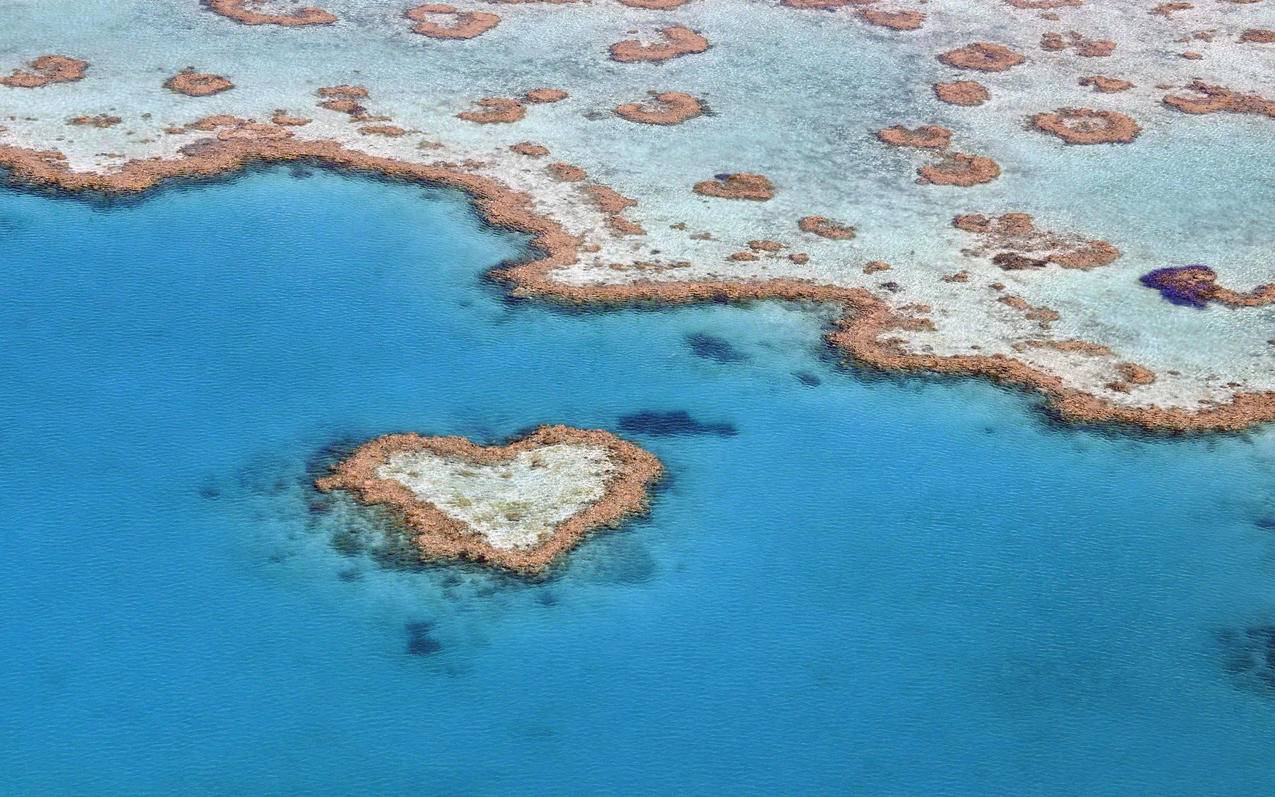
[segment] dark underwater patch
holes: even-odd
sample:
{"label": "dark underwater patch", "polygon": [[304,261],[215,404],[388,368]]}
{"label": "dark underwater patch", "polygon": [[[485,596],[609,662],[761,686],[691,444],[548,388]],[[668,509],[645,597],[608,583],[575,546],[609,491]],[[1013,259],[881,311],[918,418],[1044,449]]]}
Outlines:
{"label": "dark underwater patch", "polygon": [[433,623],[426,621],[404,623],[404,629],[407,636],[406,651],[409,655],[420,656],[429,656],[442,650],[442,644],[431,635]]}
{"label": "dark underwater patch", "polygon": [[804,371],[793,372],[793,376],[802,384],[809,387],[813,387],[821,385],[822,381],[818,376],[810,372]]}
{"label": "dark underwater patch", "polygon": [[619,417],[618,428],[625,433],[653,436],[704,435],[733,436],[739,432],[734,425],[724,422],[701,422],[683,410],[665,412],[655,411],[644,411]]}
{"label": "dark underwater patch", "polygon": [[1220,648],[1221,663],[1224,670],[1240,684],[1275,698],[1275,625],[1262,624],[1245,627],[1241,629],[1228,629],[1219,633],[1217,637]]}
{"label": "dark underwater patch", "polygon": [[723,363],[734,363],[749,360],[748,356],[736,348],[728,340],[706,333],[695,333],[686,336],[686,343],[694,355],[701,358]]}
{"label": "dark underwater patch", "polygon": [[558,605],[559,599],[556,593],[546,590],[542,590],[536,593],[536,600],[541,606],[550,607]]}
{"label": "dark underwater patch", "polygon": [[1266,515],[1266,516],[1259,517],[1252,522],[1258,528],[1265,530],[1275,531],[1275,516]]}
{"label": "dark underwater patch", "polygon": [[659,569],[656,559],[643,541],[637,536],[622,531],[591,542],[591,550],[588,556],[578,558],[574,564],[574,574],[578,578],[595,583],[623,586],[634,586],[649,583],[657,577]]}

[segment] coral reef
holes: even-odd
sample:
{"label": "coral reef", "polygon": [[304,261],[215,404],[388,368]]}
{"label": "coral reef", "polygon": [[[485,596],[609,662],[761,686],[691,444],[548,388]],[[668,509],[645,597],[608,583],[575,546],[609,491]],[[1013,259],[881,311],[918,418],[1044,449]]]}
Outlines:
{"label": "coral reef", "polygon": [[[406,18],[416,23],[412,29],[414,33],[434,39],[451,39],[464,40],[474,38],[496,27],[501,21],[501,17],[494,13],[479,11],[462,11],[451,5],[439,3],[428,3],[408,9],[405,13]],[[450,24],[443,24],[438,18],[450,19]]]}
{"label": "coral reef", "polygon": [[1064,268],[1086,270],[1111,264],[1121,256],[1120,250],[1106,241],[1061,234],[1038,228],[1030,214],[1012,212],[993,217],[977,214],[958,215],[953,221],[953,227],[978,237],[980,244],[977,248],[961,250],[967,255],[987,257],[1003,270],[1039,269],[1051,264]]}
{"label": "coral reef", "polygon": [[925,125],[912,129],[898,125],[876,131],[876,137],[883,142],[891,146],[930,149],[944,149],[949,145],[952,134],[952,130],[936,125]]}
{"label": "coral reef", "polygon": [[202,97],[220,93],[234,88],[234,84],[226,78],[215,74],[199,72],[190,67],[165,80],[164,87],[172,91],[193,97]]}
{"label": "coral reef", "polygon": [[863,20],[873,25],[900,31],[908,31],[920,29],[926,18],[926,14],[913,10],[888,11],[870,8],[861,10],[859,14]]}
{"label": "coral reef", "polygon": [[998,178],[1001,172],[999,165],[993,160],[987,157],[962,153],[946,153],[942,159],[936,163],[924,165],[918,168],[917,173],[924,182],[939,185],[967,187],[986,183]]}
{"label": "coral reef", "polygon": [[[389,507],[411,534],[423,560],[465,559],[528,574],[540,573],[597,529],[617,525],[625,518],[648,509],[649,486],[660,478],[663,469],[658,459],[641,448],[606,431],[546,425],[529,436],[502,446],[479,446],[461,437],[428,437],[412,434],[390,434],[365,443],[315,484],[320,491],[347,490],[362,504]],[[480,470],[496,468],[505,481],[496,492],[484,488]],[[525,529],[524,516],[532,513],[546,527]],[[590,490],[595,479],[601,481],[599,495]]]}
{"label": "coral reef", "polygon": [[977,42],[945,52],[937,56],[938,60],[948,66],[958,69],[988,72],[999,72],[1006,71],[1025,62],[1026,58],[1021,54],[1003,45],[985,42]]}
{"label": "coral reef", "polygon": [[697,182],[693,188],[694,192],[700,195],[719,198],[765,201],[774,197],[774,187],[768,178],[762,175],[749,173],[726,173],[717,175],[714,179]]}
{"label": "coral reef", "polygon": [[636,40],[627,40],[615,43],[610,48],[610,59],[623,63],[664,61],[687,55],[705,52],[709,47],[709,41],[697,32],[686,27],[674,25],[659,29],[664,43],[646,43]]}
{"label": "coral reef", "polygon": [[1041,40],[1041,48],[1050,51],[1060,51],[1070,48],[1078,55],[1082,57],[1103,57],[1110,56],[1117,46],[1116,42],[1109,40],[1096,40],[1090,39],[1075,31],[1070,31],[1065,35],[1053,32],[1043,34]]}
{"label": "coral reef", "polygon": [[1164,104],[1182,112],[1192,114],[1205,114],[1221,112],[1244,114],[1254,114],[1275,117],[1275,100],[1271,100],[1256,94],[1236,92],[1221,86],[1208,84],[1199,80],[1194,80],[1186,87],[1194,96],[1168,95],[1163,98]]}
{"label": "coral reef", "polygon": [[519,100],[508,98],[491,97],[478,100],[474,103],[483,110],[462,112],[455,115],[460,119],[480,124],[507,123],[517,122],[525,117],[526,111],[525,107]]}
{"label": "coral reef", "polygon": [[1095,92],[1102,93],[1116,93],[1128,90],[1134,86],[1132,82],[1121,79],[1098,75],[1086,76],[1079,79],[1079,85],[1093,88]]}
{"label": "coral reef", "polygon": [[615,109],[616,114],[629,121],[648,125],[676,125],[703,114],[703,105],[700,100],[689,94],[678,92],[661,92],[652,94],[651,103],[625,103]]}
{"label": "coral reef", "polygon": [[1036,114],[1030,121],[1037,130],[1057,136],[1068,144],[1085,145],[1132,142],[1141,132],[1141,125],[1122,112],[1081,108],[1061,108],[1054,112]]}
{"label": "coral reef", "polygon": [[256,10],[264,4],[262,0],[204,0],[204,5],[215,13],[246,25],[276,25],[286,27],[299,27],[319,25],[328,25],[338,22],[337,17],[318,7],[303,7],[286,14],[268,13]]}
{"label": "coral reef", "polygon": [[800,230],[825,238],[835,240],[849,240],[855,237],[856,231],[853,226],[841,224],[825,217],[816,215],[803,217],[797,222]]}
{"label": "coral reef", "polygon": [[936,97],[946,103],[961,106],[979,106],[988,100],[990,95],[986,87],[975,81],[938,82],[932,85]]}
{"label": "coral reef", "polygon": [[74,82],[82,79],[89,65],[87,61],[61,55],[43,55],[30,62],[30,70],[15,69],[10,75],[0,78],[0,85],[16,88],[36,88],[58,83]]}
{"label": "coral reef", "polygon": [[1194,265],[1158,269],[1139,277],[1142,284],[1158,290],[1164,298],[1174,304],[1204,309],[1211,301],[1233,308],[1244,307],[1257,307],[1275,304],[1275,283],[1263,284],[1248,292],[1235,291],[1219,284],[1214,270],[1204,265]]}
{"label": "coral reef", "polygon": [[98,114],[91,116],[81,116],[69,118],[66,124],[76,126],[85,126],[99,128],[107,128],[112,127],[120,123],[123,120],[117,116],[105,114]]}

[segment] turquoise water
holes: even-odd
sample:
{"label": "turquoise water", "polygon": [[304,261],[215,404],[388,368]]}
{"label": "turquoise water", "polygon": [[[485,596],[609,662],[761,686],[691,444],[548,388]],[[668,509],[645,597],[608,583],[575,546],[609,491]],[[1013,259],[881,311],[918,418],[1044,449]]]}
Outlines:
{"label": "turquoise water", "polygon": [[[0,191],[0,671],[0,792],[7,794],[160,794],[809,793],[991,795],[1275,793],[1270,741],[1275,730],[1275,456],[1266,434],[1169,441],[1057,427],[1023,396],[971,381],[896,380],[840,370],[824,351],[814,313],[775,305],[581,313],[509,301],[480,274],[522,251],[519,238],[483,229],[460,195],[330,173],[280,169],[110,204]],[[531,583],[461,567],[407,567],[377,551],[366,514],[310,492],[308,479],[350,441],[401,429],[496,441],[543,422],[628,430],[641,412],[687,413],[703,434],[628,434],[661,457],[670,471],[649,517],[583,545],[549,580]]]}

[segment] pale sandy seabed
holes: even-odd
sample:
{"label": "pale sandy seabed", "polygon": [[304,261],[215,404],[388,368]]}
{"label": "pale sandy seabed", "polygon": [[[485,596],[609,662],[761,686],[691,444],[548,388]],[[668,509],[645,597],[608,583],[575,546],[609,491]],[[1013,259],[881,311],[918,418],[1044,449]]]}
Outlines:
{"label": "pale sandy seabed", "polygon": [[420,500],[432,504],[483,536],[493,546],[503,549],[534,546],[560,523],[600,499],[604,495],[608,472],[614,469],[605,449],[581,445],[551,444],[532,452],[522,452],[504,463],[479,465],[425,451],[397,454],[374,472],[378,478],[394,480],[408,488]]}
{"label": "pale sandy seabed", "polygon": [[[903,355],[1004,355],[1116,407],[1204,410],[1241,394],[1274,391],[1272,307],[1174,306],[1137,281],[1142,273],[1166,266],[1206,263],[1228,288],[1243,292],[1275,279],[1271,265],[1275,117],[1264,112],[1189,114],[1163,103],[1165,96],[1193,96],[1192,81],[1274,97],[1275,47],[1260,31],[1275,28],[1275,0],[1244,3],[1202,0],[1182,9],[1155,2],[1009,3],[998,0],[894,0],[821,9],[745,0],[694,0],[671,10],[644,9],[613,2],[458,2],[458,11],[498,14],[501,21],[470,40],[414,34],[409,2],[249,3],[260,13],[291,14],[304,5],[319,5],[338,21],[314,26],[244,25],[209,10],[197,0],[121,0],[90,4],[60,0],[12,0],[0,7],[0,73],[26,68],[35,57],[56,53],[89,62],[84,78],[32,88],[0,86],[0,146],[61,152],[70,170],[111,172],[132,159],[185,157],[181,148],[211,137],[257,136],[334,141],[351,150],[422,164],[445,163],[489,177],[531,197],[536,210],[582,240],[576,261],[547,273],[548,282],[575,287],[651,281],[748,283],[777,277],[868,291],[912,323],[884,334]],[[936,185],[918,180],[918,168],[944,162],[934,149],[887,146],[876,131],[891,126],[939,125],[951,131],[947,151],[992,158],[1001,174],[977,186]],[[1031,127],[1032,116],[1062,108],[1117,109],[1141,129],[1130,143],[1070,144]],[[608,48],[621,40],[664,41],[658,30],[677,24],[700,33],[709,48],[660,62],[617,63]],[[703,114],[672,125],[635,124],[614,112],[623,103],[648,103],[652,92],[685,92],[702,102]],[[993,257],[1008,252],[1042,260],[1092,241],[1109,241],[1122,255],[1095,268],[1062,268],[1057,261],[1006,271]],[[953,68],[935,56],[980,40],[1005,45],[1023,56],[1023,62],[999,73]],[[1058,234],[1005,240],[956,229],[954,216],[1032,213],[1037,229]],[[761,173],[774,187],[766,201],[703,196],[691,187],[727,173]],[[228,78],[233,89],[193,98],[164,88],[164,82],[187,66]],[[939,102],[932,83],[978,80],[991,98],[973,107]],[[368,89],[354,114],[318,107],[317,89],[344,83]],[[862,10],[923,12],[919,29],[898,31],[864,21]],[[476,111],[519,117],[512,103],[475,106],[483,97],[521,100],[522,117],[483,125],[456,115]],[[806,216],[823,216],[856,233],[830,239],[798,228]],[[1079,81],[1094,74],[1131,81],[1129,90],[1103,94]],[[548,86],[568,93],[555,102],[526,102],[527,91]],[[272,125],[252,128],[241,121],[193,123],[221,113]],[[413,15],[450,26],[458,16],[433,10]],[[536,142],[551,154],[511,151],[519,142]],[[591,189],[605,184],[637,204]]]}

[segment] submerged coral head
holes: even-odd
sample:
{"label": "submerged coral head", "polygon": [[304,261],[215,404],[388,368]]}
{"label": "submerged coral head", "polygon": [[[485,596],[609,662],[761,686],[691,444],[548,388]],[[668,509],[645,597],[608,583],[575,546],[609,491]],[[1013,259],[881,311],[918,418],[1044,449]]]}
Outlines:
{"label": "submerged coral head", "polygon": [[1143,285],[1159,290],[1161,296],[1176,305],[1204,308],[1217,291],[1216,274],[1209,266],[1201,264],[1193,264],[1185,266],[1161,268],[1144,274],[1140,279]]}

